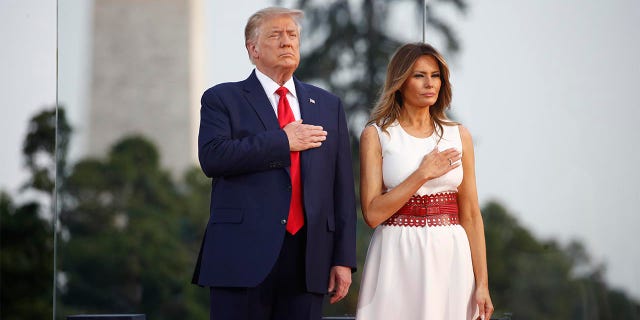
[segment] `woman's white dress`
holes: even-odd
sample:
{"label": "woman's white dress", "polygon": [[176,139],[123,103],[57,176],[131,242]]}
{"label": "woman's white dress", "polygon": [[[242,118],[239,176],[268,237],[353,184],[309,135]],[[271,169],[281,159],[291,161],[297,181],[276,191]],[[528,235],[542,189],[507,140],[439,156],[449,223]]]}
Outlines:
{"label": "woman's white dress", "polygon": [[[478,315],[477,306],[473,298],[475,283],[468,238],[461,225],[425,227],[379,225],[375,230],[369,246],[362,277],[356,319],[361,320],[387,320],[391,319],[408,320],[423,320],[427,319],[444,320],[476,319]],[[419,138],[409,135],[397,122],[387,129],[388,135],[375,126],[378,132],[382,149],[383,165],[383,178],[386,189],[390,190],[402,182],[417,168],[424,156],[437,146],[440,151],[453,147],[463,150],[458,126],[443,126],[443,136],[438,142],[438,136],[434,133],[430,138]],[[441,177],[428,181],[415,194],[422,195],[456,191],[462,180],[462,165]]]}

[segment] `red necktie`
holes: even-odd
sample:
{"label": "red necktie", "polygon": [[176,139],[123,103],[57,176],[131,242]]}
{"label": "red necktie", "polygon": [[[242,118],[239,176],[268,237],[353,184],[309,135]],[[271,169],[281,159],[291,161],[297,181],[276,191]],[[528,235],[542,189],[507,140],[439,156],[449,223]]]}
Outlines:
{"label": "red necktie", "polygon": [[[304,224],[301,187],[300,171],[299,152],[290,152],[291,162],[290,172],[292,187],[291,199],[286,229],[292,235],[296,233]],[[294,121],[295,119],[287,98],[288,89],[284,87],[280,87],[275,91],[280,97],[278,104],[278,121],[281,128]]]}

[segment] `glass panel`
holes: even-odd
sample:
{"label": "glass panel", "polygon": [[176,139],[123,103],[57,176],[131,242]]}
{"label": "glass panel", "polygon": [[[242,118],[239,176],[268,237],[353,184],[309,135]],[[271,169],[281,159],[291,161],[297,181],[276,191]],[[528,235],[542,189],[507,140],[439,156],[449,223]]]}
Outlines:
{"label": "glass panel", "polygon": [[209,182],[196,167],[195,143],[199,101],[207,74],[204,52],[206,48],[203,15],[215,10],[217,20],[224,15],[202,1],[100,1],[60,0],[58,10],[59,67],[58,80],[59,109],[58,128],[68,121],[73,129],[69,146],[59,145],[59,154],[69,154],[69,161],[58,168],[62,178],[58,186],[60,216],[57,317],[62,318],[70,314],[143,312],[150,318],[202,318],[208,312],[207,291],[188,284],[207,217]]}
{"label": "glass panel", "polygon": [[202,58],[203,42],[202,1],[164,1],[60,0],[59,5],[59,85],[60,107],[66,110],[67,119],[73,128],[69,151],[69,162],[64,171],[63,183],[59,186],[60,210],[59,282],[57,319],[76,314],[146,314],[148,319],[205,319],[208,313],[208,291],[189,283],[207,218],[209,182],[197,167],[195,142],[199,99],[203,84]]}
{"label": "glass panel", "polygon": [[56,22],[55,1],[0,1],[0,145],[0,160],[0,319],[46,319],[52,316],[53,268],[53,195],[55,175],[55,119],[56,85],[55,51],[56,47],[55,28]]}
{"label": "glass panel", "polygon": [[[631,147],[637,138],[633,121],[639,117],[632,98],[640,53],[640,37],[628,37],[628,30],[634,30],[639,6],[628,2],[557,5],[532,1],[514,6],[496,6],[459,1],[428,2],[426,40],[440,50],[448,60],[454,94],[450,117],[465,124],[474,137],[479,199],[484,221],[491,293],[496,309],[495,318],[570,319],[640,319],[640,279],[635,268],[640,257],[633,247],[638,204],[637,187],[639,154]],[[252,70],[243,42],[244,24],[251,13],[273,2],[241,0],[231,4],[202,0],[58,0],[58,154],[57,207],[60,217],[58,231],[56,318],[89,313],[145,313],[149,319],[208,319],[208,290],[189,284],[207,220],[211,183],[197,166],[196,144],[200,96],[205,89],[222,82],[243,80]],[[275,2],[303,9],[302,60],[295,76],[324,88],[342,97],[351,130],[355,171],[358,176],[358,139],[385,78],[387,62],[399,44],[423,39],[421,1],[291,1]],[[366,252],[372,232],[358,213],[358,267],[347,299],[335,305],[325,305],[325,316],[354,315]],[[71,129],[66,143],[64,120]],[[400,272],[382,277],[407,277]]]}

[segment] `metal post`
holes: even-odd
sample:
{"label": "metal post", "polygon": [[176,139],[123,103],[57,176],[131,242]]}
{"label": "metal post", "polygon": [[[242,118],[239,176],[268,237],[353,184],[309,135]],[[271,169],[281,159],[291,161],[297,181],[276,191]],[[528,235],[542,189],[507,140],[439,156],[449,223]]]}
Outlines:
{"label": "metal post", "polygon": [[426,34],[427,16],[427,0],[423,0],[423,6],[422,4],[423,9],[423,13],[422,34],[422,42],[425,43],[426,43]]}
{"label": "metal post", "polygon": [[58,198],[58,190],[59,184],[58,173],[64,169],[62,168],[58,168],[58,157],[59,153],[58,144],[58,113],[60,104],[59,103],[59,54],[58,56],[60,24],[59,21],[60,13],[60,4],[58,0],[56,0],[56,64],[55,68],[56,76],[56,85],[55,90],[56,94],[55,107],[55,117],[56,123],[55,127],[54,148],[54,187],[52,200],[53,200],[52,208],[53,208],[52,226],[53,238],[53,271],[52,278],[53,283],[52,288],[52,320],[56,320],[57,306],[57,283],[58,279],[57,274],[57,253],[58,243],[57,230],[58,226],[57,224],[59,216],[58,213],[60,205]]}

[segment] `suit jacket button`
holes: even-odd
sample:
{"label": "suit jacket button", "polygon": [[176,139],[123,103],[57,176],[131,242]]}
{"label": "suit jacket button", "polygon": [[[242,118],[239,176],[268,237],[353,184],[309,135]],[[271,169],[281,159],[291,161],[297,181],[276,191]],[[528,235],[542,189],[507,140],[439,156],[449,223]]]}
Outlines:
{"label": "suit jacket button", "polygon": [[286,219],[282,219],[281,222],[281,224],[285,225],[287,222],[287,220]]}

